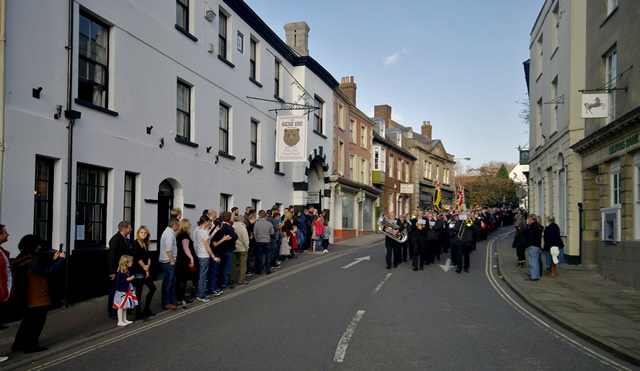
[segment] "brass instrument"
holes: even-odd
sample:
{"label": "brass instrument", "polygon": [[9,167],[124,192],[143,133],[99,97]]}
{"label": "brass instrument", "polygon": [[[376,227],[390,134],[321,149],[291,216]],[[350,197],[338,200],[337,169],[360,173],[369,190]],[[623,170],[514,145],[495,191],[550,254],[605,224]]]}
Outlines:
{"label": "brass instrument", "polygon": [[467,227],[469,228],[473,226],[473,220],[471,219],[466,219],[464,223],[464,225],[461,225],[458,231],[457,237],[459,241],[460,240],[461,240],[465,230]]}
{"label": "brass instrument", "polygon": [[406,229],[400,232],[393,236],[393,231],[399,229],[399,226],[395,224],[387,222],[383,213],[378,220],[377,225],[380,232],[391,238],[395,240],[399,243],[403,243],[407,241],[408,235]]}
{"label": "brass instrument", "polygon": [[474,224],[472,219],[468,219],[465,221],[465,225],[468,227],[472,227],[473,225]]}

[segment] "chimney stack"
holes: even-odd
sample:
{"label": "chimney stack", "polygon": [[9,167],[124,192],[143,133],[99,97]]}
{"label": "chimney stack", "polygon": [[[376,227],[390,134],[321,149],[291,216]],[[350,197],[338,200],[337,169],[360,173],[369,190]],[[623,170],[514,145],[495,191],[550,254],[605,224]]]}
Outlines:
{"label": "chimney stack", "polygon": [[349,98],[354,106],[356,106],[356,93],[357,85],[354,81],[354,76],[349,76],[351,77],[345,77],[341,78],[340,88],[345,95]]}
{"label": "chimney stack", "polygon": [[391,106],[387,105],[378,105],[374,106],[374,116],[376,117],[380,117],[384,118],[385,122],[385,128],[387,129],[391,127],[391,110],[392,110]]}
{"label": "chimney stack", "polygon": [[432,126],[430,123],[430,121],[423,121],[423,123],[421,127],[421,134],[429,140],[432,140]]}
{"label": "chimney stack", "polygon": [[297,22],[285,24],[284,28],[286,35],[286,44],[293,49],[302,56],[309,56],[308,41],[308,36],[310,28],[306,22]]}

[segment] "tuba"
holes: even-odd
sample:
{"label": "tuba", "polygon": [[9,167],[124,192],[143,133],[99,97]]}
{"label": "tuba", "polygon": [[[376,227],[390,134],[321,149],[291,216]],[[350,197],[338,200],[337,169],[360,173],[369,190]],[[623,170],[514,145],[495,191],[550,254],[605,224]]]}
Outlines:
{"label": "tuba", "polygon": [[385,216],[383,213],[377,221],[378,230],[382,233],[400,243],[405,243],[408,237],[406,229],[398,233],[394,236],[392,232],[395,230],[399,229],[398,225],[389,223],[385,220]]}

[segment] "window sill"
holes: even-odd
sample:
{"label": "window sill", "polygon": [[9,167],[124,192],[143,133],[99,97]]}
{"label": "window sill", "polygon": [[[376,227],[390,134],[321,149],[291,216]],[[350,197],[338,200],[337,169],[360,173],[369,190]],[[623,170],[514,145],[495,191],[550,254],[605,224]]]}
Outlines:
{"label": "window sill", "polygon": [[235,68],[235,65],[231,62],[225,58],[219,55],[218,54],[218,59],[228,65],[229,67],[234,68]]}
{"label": "window sill", "polygon": [[220,156],[231,160],[235,160],[236,158],[236,157],[229,154],[227,152],[219,151],[218,154]]}
{"label": "window sill", "polygon": [[251,77],[249,77],[249,80],[256,85],[261,88],[264,86],[259,82],[253,78]]}
{"label": "window sill", "polygon": [[197,43],[198,39],[188,31],[183,28],[177,24],[175,26],[176,30],[177,30],[184,35],[193,41]]}
{"label": "window sill", "polygon": [[323,134],[314,129],[313,132],[318,135],[325,139],[327,139],[327,137]]}
{"label": "window sill", "polygon": [[274,174],[281,176],[285,176],[285,173],[283,173],[277,170],[274,170]]}
{"label": "window sill", "polygon": [[263,166],[256,163],[252,161],[250,162],[250,166],[255,167],[253,168],[263,169]]}
{"label": "window sill", "polygon": [[175,139],[176,142],[179,143],[192,147],[197,148],[199,145],[196,143],[192,142],[185,138],[178,136],[176,136]]}
{"label": "window sill", "polygon": [[75,103],[86,107],[94,109],[112,116],[116,117],[120,114],[119,113],[94,104],[86,101],[75,98]]}
{"label": "window sill", "polygon": [[601,22],[600,28],[602,28],[614,14],[618,11],[619,7],[618,6],[610,12],[602,23]]}

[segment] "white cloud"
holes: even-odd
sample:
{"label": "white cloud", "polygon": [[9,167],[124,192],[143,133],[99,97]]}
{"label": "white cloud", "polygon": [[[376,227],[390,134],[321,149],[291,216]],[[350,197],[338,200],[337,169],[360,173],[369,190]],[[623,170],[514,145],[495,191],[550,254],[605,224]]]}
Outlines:
{"label": "white cloud", "polygon": [[384,63],[385,67],[390,66],[398,62],[399,57],[399,53],[396,52],[396,53],[384,58]]}

